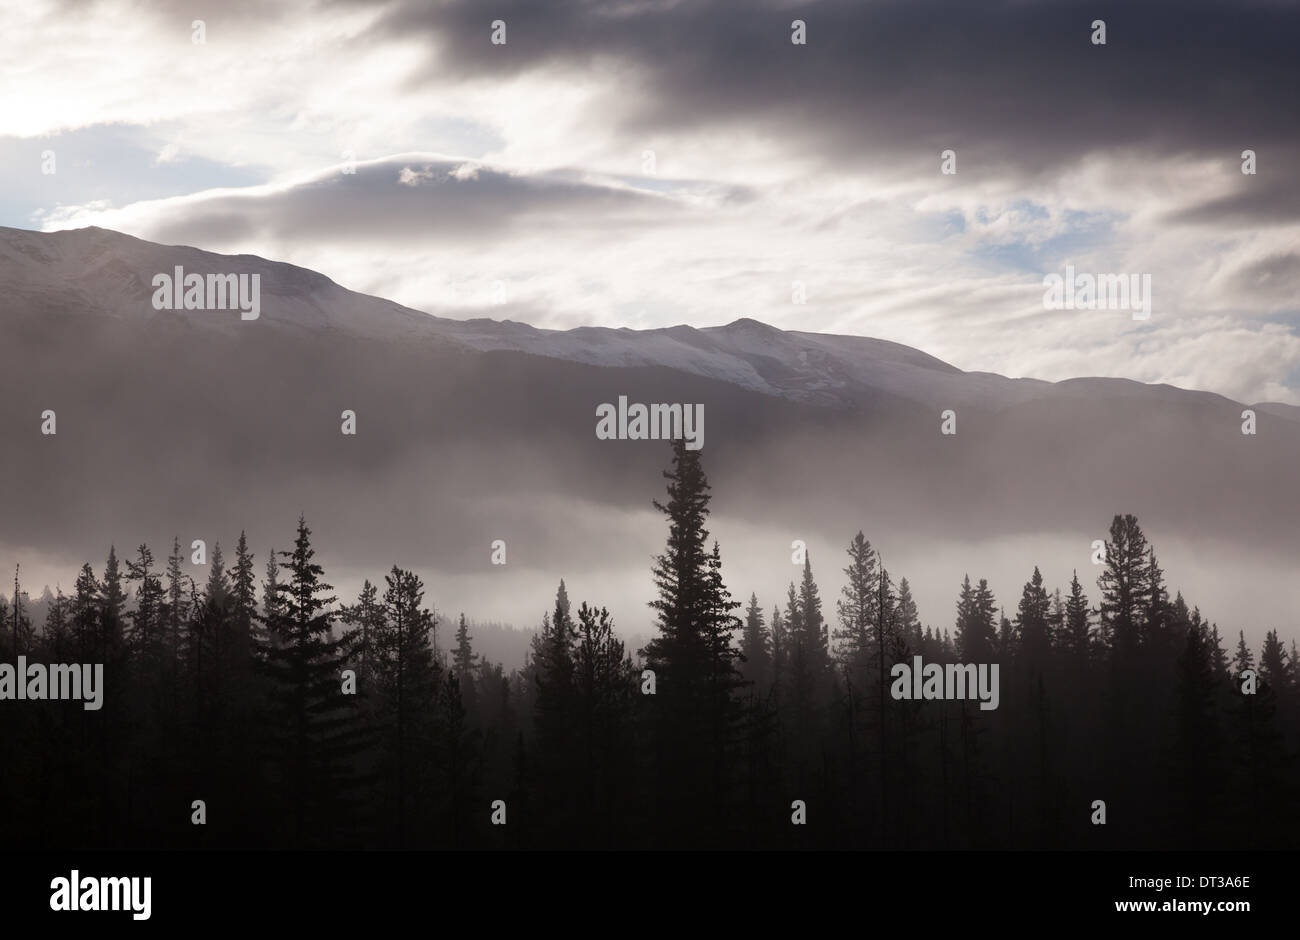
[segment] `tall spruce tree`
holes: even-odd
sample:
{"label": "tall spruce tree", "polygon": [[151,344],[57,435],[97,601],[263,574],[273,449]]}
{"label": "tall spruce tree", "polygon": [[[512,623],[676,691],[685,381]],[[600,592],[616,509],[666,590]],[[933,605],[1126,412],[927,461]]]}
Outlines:
{"label": "tall spruce tree", "polygon": [[386,589],[378,617],[368,614],[373,629],[371,659],[367,673],[375,684],[373,714],[379,730],[379,776],[384,785],[384,830],[391,845],[406,846],[412,835],[430,836],[434,820],[423,810],[433,797],[434,769],[432,765],[436,707],[440,675],[429,638],[437,620],[423,604],[424,584],[414,572],[394,566],[385,578]]}
{"label": "tall spruce tree", "polygon": [[899,637],[903,640],[913,649],[919,649],[922,642],[921,625],[917,606],[911,592],[911,588],[907,578],[903,577],[899,579],[896,606],[896,625]]}
{"label": "tall spruce tree", "polygon": [[572,729],[576,721],[575,664],[575,629],[565,582],[561,580],[557,591],[553,610],[544,615],[540,632],[533,636],[530,667],[534,688],[533,720],[537,750],[536,770],[541,821],[533,830],[542,841],[553,841],[558,833],[571,829],[578,810],[573,774],[575,763]]}
{"label": "tall spruce tree", "polygon": [[1089,604],[1075,569],[1070,586],[1070,594],[1065,606],[1065,627],[1061,645],[1071,667],[1076,673],[1086,669],[1094,651],[1094,642]]}
{"label": "tall spruce tree", "polygon": [[774,605],[771,621],[772,651],[772,688],[778,699],[788,677],[789,642],[786,627],[779,606]]}
{"label": "tall spruce tree", "polygon": [[992,594],[985,579],[980,579],[976,588],[972,588],[969,576],[965,576],[958,599],[955,643],[962,660],[969,663],[989,663],[994,661],[997,644],[997,626],[994,619],[996,607]]}
{"label": "tall spruce tree", "polygon": [[1111,524],[1110,537],[1105,543],[1105,558],[1103,570],[1098,579],[1101,595],[1100,609],[1103,622],[1107,625],[1114,655],[1131,659],[1142,638],[1145,612],[1150,606],[1148,543],[1135,517],[1131,515],[1116,515]]}
{"label": "tall spruce tree", "polygon": [[462,698],[468,721],[471,726],[477,726],[479,719],[478,697],[476,683],[478,657],[473,653],[472,642],[464,612],[461,612],[455,639],[456,643],[452,657],[452,669],[459,680]]}
{"label": "tall spruce tree", "polygon": [[843,570],[847,580],[836,606],[840,629],[834,633],[837,652],[854,688],[863,693],[868,688],[872,665],[873,634],[877,618],[879,575],[876,566],[876,554],[860,530],[848,546],[849,565]]}
{"label": "tall spruce tree", "polygon": [[805,553],[803,572],[799,592],[799,607],[810,669],[812,673],[815,689],[820,696],[829,685],[831,664],[828,628],[822,613],[820,594],[812,572],[810,553]]}
{"label": "tall spruce tree", "polygon": [[258,620],[256,601],[256,579],[253,554],[249,551],[245,532],[241,530],[236,549],[236,561],[232,572],[231,585],[232,604],[231,614],[235,635],[237,657],[246,660],[251,654],[256,644],[265,642]]}
{"label": "tall spruce tree", "polygon": [[594,609],[583,602],[578,611],[574,666],[576,752],[580,769],[578,775],[584,803],[591,815],[584,829],[591,835],[588,844],[610,848],[617,847],[619,835],[625,831],[623,810],[631,781],[632,751],[632,697],[636,690],[632,663],[626,654],[623,642],[614,635],[612,618],[606,608]]}
{"label": "tall spruce tree", "polygon": [[166,573],[166,635],[165,642],[168,654],[174,663],[183,648],[183,632],[190,613],[189,606],[189,597],[185,587],[186,577],[182,567],[184,558],[178,536],[174,537],[173,548],[168,558]]}
{"label": "tall spruce tree", "polygon": [[745,679],[754,685],[757,691],[765,693],[772,681],[772,641],[771,636],[764,622],[764,614],[758,603],[756,594],[751,593],[751,599],[746,610],[744,631],[741,642],[741,653],[744,660],[742,671]]}
{"label": "tall spruce tree", "polygon": [[1287,690],[1289,674],[1286,651],[1276,629],[1271,629],[1266,632],[1265,641],[1261,650],[1259,662],[1261,676],[1276,690]]}
{"label": "tall spruce tree", "polygon": [[657,675],[655,718],[657,778],[661,832],[673,841],[714,841],[727,826],[728,779],[726,762],[731,740],[736,732],[736,688],[743,681],[736,667],[738,652],[732,644],[732,633],[740,624],[732,612],[738,605],[727,593],[721,577],[719,549],[709,550],[706,524],[710,490],[697,450],[688,450],[680,438],[673,442],[672,470],[666,471],[668,501],[652,504],[669,519],[666,551],[656,558],[651,571],[658,595],[649,605],[656,613],[657,633],[642,650],[648,667]]}
{"label": "tall spruce tree", "polygon": [[13,598],[8,616],[9,620],[8,624],[14,661],[16,664],[18,656],[29,651],[32,640],[32,624],[23,600],[25,596],[20,587],[19,572],[19,565],[15,567]]}
{"label": "tall spruce tree", "polygon": [[1143,594],[1141,599],[1142,607],[1141,640],[1144,644],[1160,646],[1159,653],[1165,653],[1169,638],[1168,634],[1169,622],[1168,595],[1164,585],[1164,574],[1158,563],[1154,548],[1149,546],[1147,554],[1147,562],[1142,586]]}
{"label": "tall spruce tree", "polygon": [[97,635],[99,627],[99,583],[89,563],[84,563],[76,580],[70,611],[74,639],[78,661],[91,661],[97,646]]}
{"label": "tall spruce tree", "polygon": [[1223,832],[1227,778],[1224,769],[1224,739],[1218,704],[1218,682],[1207,642],[1208,631],[1203,625],[1187,631],[1184,647],[1178,657],[1173,730],[1169,757],[1170,831],[1181,847],[1189,849],[1211,832],[1217,839]]}
{"label": "tall spruce tree", "polygon": [[136,559],[127,561],[126,581],[137,584],[135,609],[128,615],[131,623],[128,635],[128,645],[144,666],[146,674],[156,668],[161,637],[164,592],[160,576],[153,571],[154,557],[148,546],[142,543],[138,546]]}
{"label": "tall spruce tree", "polygon": [[124,643],[126,598],[120,565],[114,547],[110,546],[104,577],[101,583],[100,602],[100,629],[99,648],[101,655],[111,658],[118,656]]}
{"label": "tall spruce tree", "polygon": [[443,844],[453,849],[467,845],[473,831],[475,797],[479,782],[477,757],[479,734],[469,726],[461,695],[460,683],[455,673],[449,673],[440,685],[437,703],[437,745],[435,753],[440,775],[438,790]]}
{"label": "tall spruce tree", "polygon": [[385,623],[385,604],[380,600],[377,587],[369,579],[365,579],[355,604],[344,606],[340,611],[340,620],[349,627],[347,634],[349,654],[356,666],[358,678],[363,686],[367,686],[374,672],[377,653],[377,642]]}
{"label": "tall spruce tree", "polygon": [[268,553],[268,558],[265,569],[265,577],[262,587],[262,611],[260,617],[262,626],[253,648],[257,657],[264,658],[268,650],[279,642],[278,636],[271,632],[270,624],[279,614],[282,604],[282,596],[280,590],[278,553],[273,547]]}
{"label": "tall spruce tree", "polygon": [[263,652],[280,737],[277,758],[282,804],[288,824],[286,836],[292,844],[310,846],[346,840],[355,835],[349,819],[356,810],[356,776],[353,762],[360,745],[352,711],[342,691],[342,672],[347,662],[342,640],[332,638],[332,587],[323,581],[323,568],[315,561],[306,520],[300,517],[294,550],[279,553],[286,580],[277,584],[278,601],[268,625],[269,643]]}
{"label": "tall spruce tree", "polygon": [[1045,666],[1050,648],[1050,600],[1045,588],[1039,567],[1035,566],[1031,579],[1024,586],[1017,613],[1016,626],[1018,633],[1021,672],[1031,687],[1035,686]]}

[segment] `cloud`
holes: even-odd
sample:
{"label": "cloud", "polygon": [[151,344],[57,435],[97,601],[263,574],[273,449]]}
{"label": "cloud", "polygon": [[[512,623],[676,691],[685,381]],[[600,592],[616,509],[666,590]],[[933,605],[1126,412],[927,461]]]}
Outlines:
{"label": "cloud", "polygon": [[626,224],[647,225],[664,220],[684,207],[669,196],[638,190],[609,181],[577,180],[555,174],[517,172],[429,154],[403,154],[350,167],[338,167],[285,184],[216,190],[129,206],[117,211],[84,213],[72,209],[50,217],[50,226],[67,227],[91,223],[126,230],[150,240],[206,246],[250,241],[341,240],[350,243],[400,243],[413,238],[467,242],[496,238],[517,227],[603,226],[618,218]]}
{"label": "cloud", "polygon": [[1294,225],[1300,218],[1300,190],[1295,185],[1294,168],[1300,161],[1300,146],[1269,155],[1279,162],[1268,175],[1246,176],[1230,193],[1205,200],[1171,213],[1168,218],[1171,223],[1210,226],[1229,229],[1252,228],[1263,226]]}
{"label": "cloud", "polygon": [[[428,40],[427,77],[504,81],[536,73],[598,74],[607,91],[598,115],[629,136],[724,127],[764,135],[782,147],[844,167],[874,166],[902,176],[937,165],[939,148],[957,148],[965,173],[988,176],[1050,174],[1094,152],[1125,148],[1156,156],[1205,155],[1298,142],[1294,95],[1300,72],[1294,49],[1300,15],[1294,6],[1259,1],[1234,4],[1229,17],[1215,1],[1192,0],[1173,9],[1162,3],[1103,5],[1078,1],[975,4],[949,0],[824,0],[795,4],[778,0],[699,0],[691,3],[500,0],[488,16],[477,0],[452,0],[436,4],[407,0],[385,6],[370,31],[383,37],[418,36]],[[490,20],[503,19],[510,29],[505,46],[490,43]],[[807,45],[791,44],[791,20],[807,23]],[[1106,20],[1107,44],[1093,45],[1091,23]]]}

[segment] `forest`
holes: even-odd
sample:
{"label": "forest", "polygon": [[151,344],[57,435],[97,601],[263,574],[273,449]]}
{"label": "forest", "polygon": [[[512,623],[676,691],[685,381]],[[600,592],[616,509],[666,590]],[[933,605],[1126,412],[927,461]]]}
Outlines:
{"label": "forest", "polygon": [[[0,701],[0,844],[7,848],[496,849],[1176,849],[1300,848],[1300,654],[1271,629],[1258,653],[1168,587],[1154,548],[1133,515],[1114,516],[1094,589],[1076,571],[1065,589],[1050,589],[1031,562],[1021,596],[1001,607],[984,579],[962,581],[951,625],[922,627],[907,579],[884,569],[871,542],[859,531],[846,544],[841,597],[823,600],[807,557],[799,581],[736,599],[724,582],[721,549],[706,530],[711,492],[700,454],[676,440],[658,508],[667,524],[665,547],[652,565],[654,634],[641,650],[628,650],[599,599],[571,601],[562,580],[553,598],[539,599],[539,624],[526,665],[509,672],[477,655],[467,617],[440,623],[420,576],[396,565],[343,603],[334,595],[303,518],[291,547],[259,560],[240,534],[231,565],[215,546],[203,585],[189,578],[178,540],[162,561],[144,544],[122,558],[112,546],[101,574],[87,563],[35,624],[19,587],[0,609],[4,661],[103,664],[101,709],[66,701]],[[899,700],[889,694],[891,668],[918,655],[927,663],[1000,664],[1000,702],[990,711],[971,700]]]}

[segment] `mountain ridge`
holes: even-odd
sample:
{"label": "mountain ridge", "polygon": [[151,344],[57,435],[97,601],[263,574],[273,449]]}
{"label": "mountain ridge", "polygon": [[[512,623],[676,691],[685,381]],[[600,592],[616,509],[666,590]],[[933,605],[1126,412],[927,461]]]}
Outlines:
{"label": "mountain ridge", "polygon": [[[935,408],[975,407],[997,411],[1045,396],[1161,397],[1211,396],[1220,401],[1233,401],[1216,393],[1114,377],[1086,376],[1054,381],[964,370],[913,347],[873,337],[781,329],[746,316],[718,326],[696,327],[683,324],[639,330],[626,327],[581,326],[559,331],[509,319],[444,317],[341,286],[322,272],[249,254],[227,255],[185,245],[162,245],[124,233],[92,226],[46,233],[0,226],[0,285],[21,301],[66,309],[94,307],[115,316],[151,316],[152,274],[169,272],[178,265],[193,273],[261,273],[263,297],[262,318],[281,327],[338,330],[359,336],[425,342],[480,351],[506,350],[606,367],[661,366],[727,382],[747,389],[813,405],[859,408],[883,392]],[[207,327],[227,331],[241,328],[237,318],[210,318],[205,311],[166,311]],[[1287,420],[1300,421],[1300,407],[1268,402],[1250,405]]]}

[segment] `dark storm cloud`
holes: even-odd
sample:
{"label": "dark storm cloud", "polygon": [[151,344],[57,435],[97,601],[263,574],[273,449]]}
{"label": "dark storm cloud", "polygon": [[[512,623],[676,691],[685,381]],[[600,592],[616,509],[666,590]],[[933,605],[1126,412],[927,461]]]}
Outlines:
{"label": "dark storm cloud", "polygon": [[1238,292],[1283,303],[1294,303],[1300,292],[1300,254],[1292,252],[1273,255],[1251,264],[1236,272],[1232,280],[1232,288]]}
{"label": "dark storm cloud", "polygon": [[599,229],[603,222],[646,223],[670,215],[680,206],[669,198],[588,182],[562,175],[520,175],[464,163],[409,155],[357,166],[354,174],[337,172],[282,189],[251,193],[203,195],[152,230],[160,240],[181,240],[216,244],[247,237],[330,237],[361,241],[401,241],[416,237],[463,241],[496,236],[525,227],[581,225],[585,229]]}
{"label": "dark storm cloud", "polygon": [[1267,174],[1261,169],[1256,176],[1243,175],[1234,192],[1169,214],[1168,221],[1175,223],[1233,228],[1245,228],[1289,224],[1300,218],[1300,188],[1296,184],[1294,173],[1300,162],[1300,146],[1278,150],[1267,155],[1273,162],[1273,172]]}
{"label": "dark storm cloud", "polygon": [[[1247,147],[1297,141],[1300,16],[1297,6],[1266,2],[1030,2],[970,3],[965,0],[827,0],[797,5],[771,0],[701,0],[689,3],[502,0],[487,7],[477,0],[402,0],[374,27],[390,38],[426,34],[432,46],[429,76],[503,79],[542,69],[567,69],[581,79],[611,84],[600,118],[629,134],[738,127],[786,141],[792,149],[848,166],[862,165],[904,174],[936,171],[939,149],[954,147],[965,157],[960,172],[985,175],[1046,173],[1096,151],[1129,150],[1152,156],[1234,154]],[[507,45],[490,44],[490,23],[499,17],[508,23]],[[807,21],[807,46],[790,44],[790,22],[797,18]],[[1107,45],[1091,45],[1091,22],[1106,20]]]}

